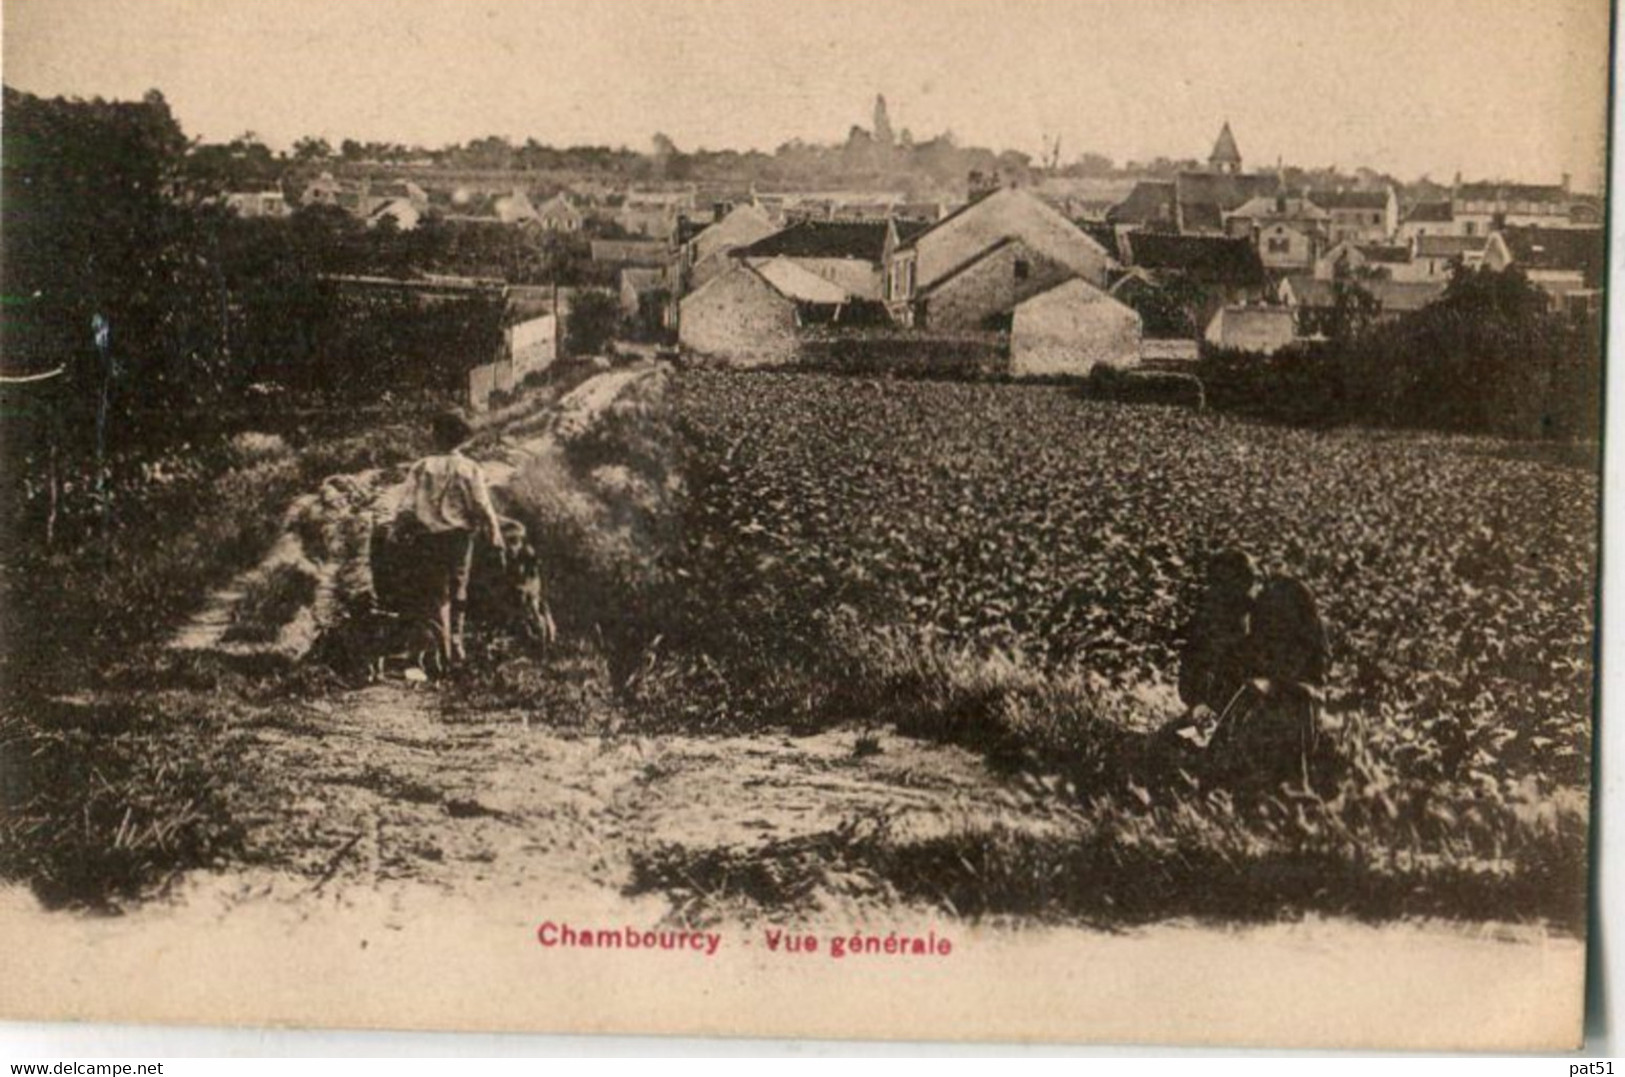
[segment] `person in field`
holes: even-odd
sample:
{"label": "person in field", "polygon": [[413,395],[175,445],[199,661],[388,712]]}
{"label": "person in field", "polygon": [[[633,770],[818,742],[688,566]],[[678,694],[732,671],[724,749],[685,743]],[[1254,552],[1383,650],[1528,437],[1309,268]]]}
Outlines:
{"label": "person in field", "polygon": [[473,432],[461,415],[451,410],[435,417],[430,428],[436,452],[416,462],[409,470],[404,496],[397,514],[392,538],[409,566],[408,602],[433,624],[440,669],[445,670],[464,662],[463,637],[475,540],[484,537],[501,555],[505,549],[502,522],[492,503],[481,465],[460,451]]}
{"label": "person in field", "polygon": [[1315,745],[1319,693],[1328,665],[1326,631],[1311,593],[1299,579],[1276,574],[1261,582],[1251,557],[1232,548],[1210,559],[1204,590],[1186,630],[1179,671],[1179,693],[1189,712],[1170,726],[1168,733],[1181,750],[1202,749],[1210,769],[1228,781],[1276,781],[1299,776],[1307,782]]}
{"label": "person in field", "polygon": [[1215,715],[1223,711],[1246,679],[1249,624],[1258,573],[1251,558],[1243,551],[1228,549],[1215,554],[1209,561],[1206,580],[1193,617],[1184,631],[1185,642],[1180,657],[1178,690],[1183,703],[1193,711],[1205,710]]}
{"label": "person in field", "polygon": [[1286,780],[1300,780],[1308,786],[1315,768],[1320,692],[1328,669],[1327,633],[1310,590],[1296,578],[1278,575],[1265,580],[1252,606],[1244,660],[1247,681],[1216,732],[1212,745],[1229,758],[1230,767],[1238,777],[1274,784]]}

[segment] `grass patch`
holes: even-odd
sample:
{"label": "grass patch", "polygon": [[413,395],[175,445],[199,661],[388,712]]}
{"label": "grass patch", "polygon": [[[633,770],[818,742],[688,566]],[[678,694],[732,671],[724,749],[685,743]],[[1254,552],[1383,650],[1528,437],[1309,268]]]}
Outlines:
{"label": "grass patch", "polygon": [[248,762],[235,740],[224,735],[231,709],[215,699],[166,693],[139,699],[118,698],[38,710],[26,721],[13,716],[0,719],[0,877],[29,880],[36,894],[50,907],[73,906],[106,910],[159,893],[179,872],[218,863],[243,851],[245,832],[230,812],[225,776],[239,781]]}

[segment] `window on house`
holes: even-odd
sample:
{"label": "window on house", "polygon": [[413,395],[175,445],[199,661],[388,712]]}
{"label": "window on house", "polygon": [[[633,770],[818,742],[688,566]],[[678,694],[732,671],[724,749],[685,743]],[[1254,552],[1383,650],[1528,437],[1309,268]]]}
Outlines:
{"label": "window on house", "polygon": [[1474,236],[1476,233],[1476,222],[1469,221],[1464,223],[1464,235],[1469,236]]}
{"label": "window on house", "polygon": [[1267,252],[1273,254],[1286,254],[1290,253],[1290,240],[1285,237],[1272,237],[1267,240]]}
{"label": "window on house", "polygon": [[1014,278],[1018,281],[1025,281],[1029,279],[1031,267],[1029,261],[1017,259],[1014,263]]}

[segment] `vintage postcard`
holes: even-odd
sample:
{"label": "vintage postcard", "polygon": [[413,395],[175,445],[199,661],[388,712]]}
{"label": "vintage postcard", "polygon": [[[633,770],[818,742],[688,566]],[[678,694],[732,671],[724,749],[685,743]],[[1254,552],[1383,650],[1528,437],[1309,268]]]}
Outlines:
{"label": "vintage postcard", "polygon": [[218,1025],[1516,1051],[1578,1046],[1585,987],[1597,625],[1610,17],[1602,0],[277,0],[3,0],[0,419],[0,1018]]}

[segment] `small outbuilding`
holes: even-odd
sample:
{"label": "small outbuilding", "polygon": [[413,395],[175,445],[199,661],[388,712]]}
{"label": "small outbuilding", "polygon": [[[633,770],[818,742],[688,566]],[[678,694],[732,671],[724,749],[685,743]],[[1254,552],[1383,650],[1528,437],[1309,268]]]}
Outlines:
{"label": "small outbuilding", "polygon": [[1205,340],[1214,346],[1266,355],[1271,354],[1293,343],[1297,336],[1294,312],[1287,306],[1225,306],[1216,313],[1206,329]]}
{"label": "small outbuilding", "polygon": [[1013,376],[1087,375],[1097,364],[1126,369],[1140,362],[1142,324],[1139,313],[1081,278],[1073,278],[1028,299],[1015,306],[1010,337],[1010,369]]}
{"label": "small outbuilding", "polygon": [[797,347],[797,329],[801,322],[797,301],[782,292],[751,266],[740,263],[683,297],[679,306],[678,336],[681,346],[695,354],[726,361],[739,366],[771,365],[793,360]]}

